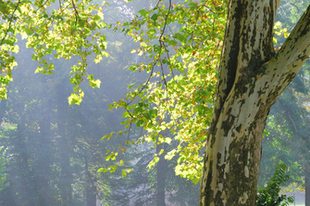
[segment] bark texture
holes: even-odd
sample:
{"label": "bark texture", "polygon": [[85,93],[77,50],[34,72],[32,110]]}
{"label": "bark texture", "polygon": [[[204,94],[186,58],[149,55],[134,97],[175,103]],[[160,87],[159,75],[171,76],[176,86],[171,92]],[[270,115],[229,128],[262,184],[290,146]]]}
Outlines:
{"label": "bark texture", "polygon": [[293,31],[277,54],[273,50],[273,29],[276,10],[279,2],[278,0],[230,0],[228,6],[228,13],[226,30],[220,67],[217,91],[212,119],[208,137],[204,162],[204,166],[200,192],[200,206],[219,206],[224,205],[231,206],[240,205],[255,206],[256,192],[261,156],[262,138],[267,116],[272,105],[295,76],[310,54],[310,5],[297,24]]}

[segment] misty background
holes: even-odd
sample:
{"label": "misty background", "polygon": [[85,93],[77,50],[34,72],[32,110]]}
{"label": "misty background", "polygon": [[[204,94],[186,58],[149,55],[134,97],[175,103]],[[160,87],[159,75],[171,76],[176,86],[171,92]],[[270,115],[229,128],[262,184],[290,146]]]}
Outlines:
{"label": "misty background", "polygon": [[[8,99],[0,101],[0,146],[2,146],[0,162],[0,177],[6,177],[5,181],[0,187],[0,206],[99,206],[103,205],[132,206],[154,205],[161,206],[189,206],[198,205],[199,197],[199,185],[175,176],[174,169],[177,163],[177,157],[168,162],[162,157],[155,167],[150,170],[146,168],[149,162],[162,148],[167,152],[178,144],[164,144],[155,148],[150,145],[134,146],[127,148],[124,160],[131,163],[122,167],[133,171],[123,178],[120,169],[113,173],[97,173],[98,168],[110,166],[111,162],[106,162],[105,157],[108,150],[116,150],[128,140],[135,141],[146,132],[138,128],[131,128],[130,134],[108,140],[100,140],[103,136],[113,131],[123,130],[122,121],[122,110],[109,110],[109,104],[125,97],[128,91],[127,87],[134,82],[143,83],[147,77],[147,73],[133,73],[127,70],[128,66],[142,61],[144,57],[129,53],[140,46],[122,33],[107,29],[101,32],[107,35],[108,46],[106,51],[111,55],[98,64],[88,60],[87,72],[101,80],[101,87],[94,89],[90,87],[86,78],[81,84],[85,96],[81,105],[69,105],[67,99],[73,90],[73,85],[69,83],[70,68],[79,58],[69,60],[49,58],[56,68],[53,75],[33,74],[39,64],[32,60],[32,49],[26,48],[25,41],[20,38],[18,43],[20,50],[16,57],[18,65],[12,72],[14,81],[8,86]],[[268,119],[263,146],[263,152],[259,183],[260,187],[266,184],[274,172],[275,166],[279,163],[287,164],[290,177],[285,192],[303,192],[310,198],[310,119],[309,72],[310,64],[308,60],[302,69],[271,109]],[[105,21],[114,25],[118,22],[130,21],[140,9],[153,7],[158,1],[136,0],[127,4],[122,0],[108,1],[110,6],[104,8]],[[299,17],[298,10],[304,10],[307,1],[282,0],[276,20],[283,23],[282,27],[291,30]],[[305,194],[297,193],[295,205],[304,205]],[[278,40],[276,47],[281,46],[285,39],[277,36]],[[162,135],[172,135],[168,132]]]}

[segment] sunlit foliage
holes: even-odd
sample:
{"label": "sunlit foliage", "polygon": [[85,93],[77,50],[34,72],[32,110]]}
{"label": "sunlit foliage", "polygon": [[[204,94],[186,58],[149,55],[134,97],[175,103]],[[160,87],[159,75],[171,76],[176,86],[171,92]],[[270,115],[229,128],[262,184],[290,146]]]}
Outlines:
{"label": "sunlit foliage", "polygon": [[[199,181],[202,167],[202,149],[205,145],[208,127],[211,119],[214,92],[217,81],[217,70],[220,58],[224,33],[225,15],[226,10],[224,1],[205,1],[199,2],[191,1],[175,2],[171,1],[165,2],[159,1],[151,10],[143,9],[139,11],[139,15],[134,17],[130,22],[118,23],[114,30],[120,30],[131,36],[133,40],[140,43],[140,47],[130,51],[144,57],[143,61],[128,68],[133,71],[147,71],[149,76],[146,82],[137,86],[133,85],[128,86],[131,90],[125,98],[111,104],[111,108],[123,108],[127,111],[123,114],[125,127],[130,129],[133,124],[138,127],[142,127],[149,132],[137,141],[127,141],[125,144],[140,144],[146,142],[153,142],[155,146],[162,143],[177,142],[177,146],[165,155],[166,159],[178,158],[178,164],[175,169],[176,174],[192,180],[196,183]],[[160,151],[149,164],[149,168],[159,161],[159,155],[164,151]],[[114,159],[119,153],[112,150],[107,157]],[[100,171],[114,170],[117,166],[116,164]],[[171,131],[169,136],[164,136],[160,133],[167,130]],[[104,136],[109,139],[113,134]],[[123,149],[118,152],[124,152],[127,145]],[[118,165],[124,164],[121,159]],[[122,134],[127,131],[123,131],[117,134]]]}

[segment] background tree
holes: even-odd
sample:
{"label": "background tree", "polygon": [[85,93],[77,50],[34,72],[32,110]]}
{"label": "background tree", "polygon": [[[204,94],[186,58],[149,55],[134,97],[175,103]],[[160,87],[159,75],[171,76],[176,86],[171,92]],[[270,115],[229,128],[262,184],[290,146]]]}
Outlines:
{"label": "background tree", "polygon": [[[122,147],[110,150],[107,159],[117,160],[114,165],[99,171],[112,171],[125,163],[121,157],[130,144],[139,144],[146,141],[152,142],[157,146],[162,143],[170,143],[173,138],[179,141],[178,147],[166,153],[165,158],[170,159],[178,155],[176,173],[197,183],[200,179],[202,173],[200,205],[246,204],[252,206],[255,202],[256,190],[261,152],[262,135],[269,109],[309,56],[309,6],[279,51],[275,54],[273,43],[273,31],[275,15],[279,2],[274,0],[249,1],[211,1],[207,0],[200,2],[193,1],[173,2],[169,0],[165,3],[159,2],[150,5],[150,9],[141,9],[131,22],[124,23],[116,22],[115,30],[124,31],[140,44],[140,48],[130,51],[149,58],[128,68],[134,71],[146,71],[150,73],[146,82],[136,86],[130,84],[131,91],[125,98],[113,103],[112,108],[124,107],[125,127],[131,128],[132,123],[147,130],[148,134],[136,141],[128,139]],[[111,26],[103,21],[103,7],[87,1],[58,2],[54,4],[49,1],[44,2],[38,1],[31,2],[22,0],[15,2],[1,2],[0,12],[3,17],[1,40],[1,65],[5,68],[1,77],[1,97],[6,98],[6,86],[12,79],[12,69],[16,63],[10,52],[18,52],[16,33],[20,33],[23,38],[27,38],[27,46],[34,48],[33,58],[42,65],[35,71],[50,75],[55,68],[54,59],[49,59],[49,53],[55,58],[71,59],[75,54],[79,60],[71,67],[70,82],[74,85],[73,92],[69,98],[69,103],[80,104],[84,95],[81,85],[85,78],[92,87],[99,87],[100,81],[86,70],[91,58],[97,63],[101,61],[103,56],[108,56],[106,49],[106,35],[99,31]],[[42,104],[46,99],[35,98],[41,112],[34,131],[26,122],[23,113],[28,107],[15,105],[21,112],[18,116],[23,117],[17,124],[17,136],[21,142],[30,142],[32,136],[20,134],[26,128],[36,136],[46,135],[38,142],[46,148],[51,141],[49,122],[45,124],[44,118],[50,117],[41,111],[53,111],[50,103]],[[23,163],[19,165],[28,171],[44,158],[28,152],[21,145],[20,150],[26,154],[16,153]],[[41,178],[32,191],[44,194],[55,187],[46,187],[47,179],[39,172],[36,177]],[[206,154],[203,162],[200,151],[206,145]],[[161,160],[157,155],[149,165],[153,165]],[[169,136],[162,136],[161,131],[170,130]],[[80,163],[86,163],[87,158],[81,158]],[[46,166],[51,163],[50,159],[46,159]],[[224,26],[226,22],[226,29],[224,38]],[[129,171],[125,167],[123,174]],[[217,84],[216,94],[213,90]],[[115,134],[120,136],[124,131]],[[245,174],[242,179],[239,174]],[[131,15],[130,8],[127,13]]]}

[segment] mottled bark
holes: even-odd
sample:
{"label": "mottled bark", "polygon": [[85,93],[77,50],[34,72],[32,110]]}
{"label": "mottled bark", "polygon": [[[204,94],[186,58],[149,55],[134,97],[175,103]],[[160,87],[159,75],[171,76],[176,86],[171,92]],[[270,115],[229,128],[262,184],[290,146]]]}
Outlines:
{"label": "mottled bark", "polygon": [[292,80],[310,54],[310,6],[306,11],[278,53],[274,53],[272,38],[275,15],[278,0],[231,0],[228,5],[228,12],[227,23],[219,74],[218,84],[212,119],[206,149],[200,195],[200,206],[242,205],[255,206],[256,191],[261,157],[262,138],[267,116],[272,105],[286,87]]}

